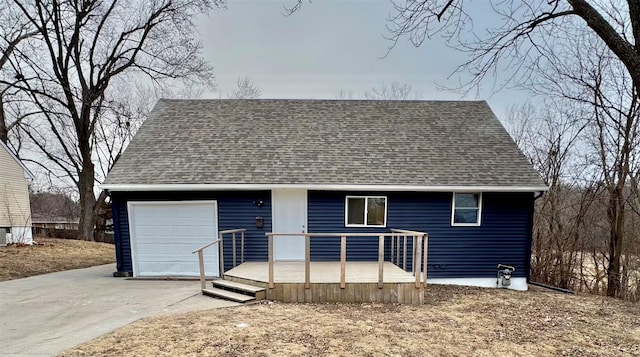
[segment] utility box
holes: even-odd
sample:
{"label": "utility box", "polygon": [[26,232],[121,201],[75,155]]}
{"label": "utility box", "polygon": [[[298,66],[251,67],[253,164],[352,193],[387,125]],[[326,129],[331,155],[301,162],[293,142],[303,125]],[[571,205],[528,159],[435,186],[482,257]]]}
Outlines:
{"label": "utility box", "polygon": [[512,275],[515,270],[515,267],[508,265],[502,264],[498,264],[497,267],[497,279],[496,284],[498,288],[503,287],[509,287],[511,284],[511,279]]}

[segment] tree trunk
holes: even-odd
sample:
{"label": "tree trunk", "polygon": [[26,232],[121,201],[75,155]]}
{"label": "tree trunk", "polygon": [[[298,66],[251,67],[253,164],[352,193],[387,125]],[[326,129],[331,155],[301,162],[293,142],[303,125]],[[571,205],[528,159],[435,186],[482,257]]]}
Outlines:
{"label": "tree trunk", "polygon": [[610,224],[609,251],[609,259],[607,271],[607,296],[612,297],[617,297],[620,292],[621,276],[621,260],[622,244],[624,233],[624,204],[622,188],[617,187],[610,192],[610,196],[608,213]]}
{"label": "tree trunk", "polygon": [[94,164],[89,160],[83,162],[83,169],[79,175],[78,186],[80,197],[80,204],[81,208],[79,226],[81,238],[85,240],[94,241],[94,234],[93,236],[95,220],[94,210],[96,199],[94,193]]}
{"label": "tree trunk", "polygon": [[8,128],[4,111],[4,107],[3,98],[2,94],[0,94],[0,140],[5,144],[9,143],[8,142]]}
{"label": "tree trunk", "polygon": [[96,241],[101,242],[105,242],[105,238],[106,224],[108,219],[111,218],[111,207],[106,201],[107,196],[104,190],[99,195],[97,199],[95,204],[94,215],[96,220],[95,225],[95,232],[94,236]]}

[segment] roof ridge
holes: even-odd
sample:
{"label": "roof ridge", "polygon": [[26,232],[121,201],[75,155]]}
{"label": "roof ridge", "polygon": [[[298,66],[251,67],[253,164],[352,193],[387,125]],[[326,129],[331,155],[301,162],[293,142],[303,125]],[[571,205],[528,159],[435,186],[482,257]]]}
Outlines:
{"label": "roof ridge", "polygon": [[348,99],[344,99],[328,98],[324,99],[310,98],[260,98],[248,99],[226,98],[161,98],[157,101],[170,102],[240,102],[238,101],[255,102],[275,101],[290,102],[391,102],[414,103],[487,103],[487,100],[452,100],[430,99]]}

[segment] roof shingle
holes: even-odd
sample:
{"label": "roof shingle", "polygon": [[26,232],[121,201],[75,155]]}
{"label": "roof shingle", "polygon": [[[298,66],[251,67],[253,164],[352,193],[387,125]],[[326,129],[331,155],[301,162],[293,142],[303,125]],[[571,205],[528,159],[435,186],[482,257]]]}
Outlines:
{"label": "roof shingle", "polygon": [[379,101],[357,100],[163,100],[159,101],[129,146],[108,175],[105,185],[150,184],[269,184],[369,185],[449,186],[545,186],[542,181],[484,101]]}

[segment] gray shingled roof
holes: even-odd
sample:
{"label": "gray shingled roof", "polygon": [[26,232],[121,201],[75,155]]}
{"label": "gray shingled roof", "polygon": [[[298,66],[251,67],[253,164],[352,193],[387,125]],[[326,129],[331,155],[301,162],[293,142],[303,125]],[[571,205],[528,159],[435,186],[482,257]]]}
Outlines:
{"label": "gray shingled roof", "polygon": [[314,184],[339,185],[497,186],[545,186],[542,181],[484,101],[377,101],[355,100],[160,100],[127,149],[108,175],[105,185],[158,184]]}

